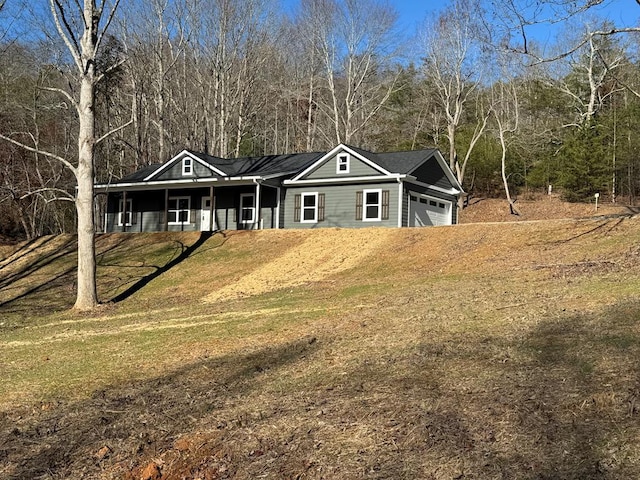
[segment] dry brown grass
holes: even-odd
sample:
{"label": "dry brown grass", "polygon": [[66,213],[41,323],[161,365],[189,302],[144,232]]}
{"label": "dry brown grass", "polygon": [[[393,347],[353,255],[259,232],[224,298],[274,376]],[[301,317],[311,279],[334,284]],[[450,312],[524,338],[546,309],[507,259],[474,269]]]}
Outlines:
{"label": "dry brown grass", "polygon": [[634,213],[638,213],[638,207],[630,207],[622,203],[613,204],[608,202],[599,203],[597,211],[595,207],[595,199],[588,203],[572,203],[563,201],[559,195],[528,194],[519,196],[515,203],[519,215],[512,215],[506,199],[475,197],[470,199],[468,208],[464,209],[461,214],[461,223],[474,223],[522,221],[592,217],[596,215],[616,215]]}
{"label": "dry brown grass", "polygon": [[[88,318],[63,311],[29,319],[17,316],[39,301],[37,290],[0,308],[5,315],[0,356],[7,382],[0,391],[0,478],[138,478],[153,471],[165,478],[325,478],[329,479],[386,478],[615,479],[640,477],[640,367],[637,363],[640,349],[640,218],[594,219],[406,230],[244,232],[212,236],[167,270],[162,266],[199,241],[197,235],[102,237],[101,291],[111,299],[144,279],[142,288]],[[57,374],[57,386],[43,380]],[[162,272],[147,283],[144,276]]]}

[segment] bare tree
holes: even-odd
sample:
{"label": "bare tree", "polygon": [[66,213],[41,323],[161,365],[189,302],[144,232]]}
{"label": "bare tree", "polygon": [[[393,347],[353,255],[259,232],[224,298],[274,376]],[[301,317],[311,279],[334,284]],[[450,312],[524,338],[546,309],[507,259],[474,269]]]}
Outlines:
{"label": "bare tree", "polygon": [[[2,131],[29,131],[34,145],[48,144],[69,133],[66,128],[64,105],[57,96],[40,88],[51,74],[58,77],[50,68],[42,67],[38,61],[41,51],[35,47],[15,43],[6,47],[4,55],[0,55],[0,123]],[[1,147],[0,178],[0,203],[2,207],[2,218],[6,220],[0,228],[5,230],[12,223],[21,225],[25,235],[30,239],[43,234],[60,232],[52,224],[52,213],[62,209],[54,207],[53,203],[62,198],[68,201],[69,195],[64,189],[68,186],[68,176],[63,166],[43,156],[28,151],[3,141]],[[65,146],[58,142],[61,150]]]}
{"label": "bare tree", "polygon": [[74,74],[69,76],[69,88],[48,87],[49,90],[57,92],[72,105],[77,115],[78,127],[77,161],[74,161],[54,153],[43,151],[36,145],[15,139],[12,135],[0,135],[0,137],[29,151],[52,158],[66,166],[74,174],[77,184],[77,190],[75,198],[77,217],[78,249],[77,294],[74,309],[87,310],[96,307],[98,303],[96,280],[94,202],[94,156],[96,144],[106,138],[110,132],[96,139],[95,112],[95,93],[96,85],[102,78],[105,72],[96,71],[97,60],[107,30],[113,19],[120,0],[103,1],[85,0],[82,4],[78,1],[49,0],[49,11],[57,33],[64,44],[72,60]]}
{"label": "bare tree", "polygon": [[132,60],[128,65],[129,76],[135,90],[145,92],[144,99],[135,97],[136,119],[135,126],[139,137],[146,126],[140,117],[140,112],[146,108],[153,111],[153,116],[148,118],[156,132],[155,140],[157,144],[157,160],[161,162],[167,160],[170,150],[167,144],[171,136],[169,126],[173,117],[170,106],[172,94],[170,90],[170,76],[178,67],[178,63],[183,55],[187,40],[184,26],[185,20],[185,7],[183,1],[152,0],[141,2],[135,2],[130,15],[122,19],[121,30],[129,56]]}
{"label": "bare tree", "polygon": [[391,72],[388,64],[394,57],[396,53],[393,47],[394,31],[397,15],[391,7],[376,0],[325,0],[314,5],[310,14],[316,21],[312,29],[314,46],[318,48],[324,71],[324,78],[327,95],[323,101],[318,103],[324,114],[330,119],[333,130],[333,141],[338,142],[351,142],[380,110],[395,89],[397,73],[392,73],[391,81],[382,82],[382,74]]}
{"label": "bare tree", "polygon": [[509,206],[511,214],[520,215],[512,198],[509,186],[506,165],[509,138],[517,131],[519,123],[519,103],[517,89],[515,81],[507,77],[502,81],[497,82],[492,86],[491,93],[492,100],[490,112],[495,124],[494,131],[499,141],[501,148],[501,177],[505,193]]}
{"label": "bare tree", "polygon": [[476,122],[473,135],[463,160],[459,159],[456,142],[458,130],[463,121],[467,105],[477,92],[484,79],[483,70],[489,62],[482,58],[483,51],[480,36],[481,12],[479,4],[473,0],[456,0],[450,8],[446,10],[436,19],[428,24],[425,29],[424,45],[425,55],[424,72],[427,79],[432,85],[445,118],[447,135],[449,146],[449,163],[459,182],[463,185],[466,167],[474,147],[486,128],[489,110],[481,103],[476,104]]}
{"label": "bare tree", "polygon": [[[244,135],[250,127],[256,112],[267,100],[257,86],[264,80],[260,77],[269,59],[269,3],[258,0],[203,0],[186,2],[187,15],[184,25],[189,32],[181,65],[173,79],[176,94],[172,100],[189,97],[192,99],[173,111],[188,110],[190,119],[200,119],[200,125],[192,123],[192,129],[200,132],[196,142],[207,152],[224,157],[239,153]],[[190,132],[180,132],[180,136],[186,135]],[[184,117],[183,124],[189,120]],[[186,75],[187,68],[192,69]]]}
{"label": "bare tree", "polygon": [[[569,98],[577,111],[577,118],[573,126],[589,125],[597,112],[608,99],[621,90],[611,82],[617,70],[622,66],[626,59],[623,49],[618,46],[613,38],[591,35],[587,32],[594,31],[587,25],[585,29],[587,42],[581,47],[570,54],[560,57],[553,64],[549,64],[544,70],[547,74],[546,81],[549,85],[557,89]],[[558,52],[565,49],[561,46],[556,46]],[[572,43],[570,38],[563,44]]]}
{"label": "bare tree", "polygon": [[326,94],[326,56],[329,39],[334,31],[337,12],[337,3],[332,0],[302,0],[290,24],[283,25],[283,33],[278,47],[284,56],[282,63],[287,69],[288,87],[285,91],[288,103],[292,104],[290,108],[290,121],[298,131],[294,143],[301,146],[305,151],[310,151],[318,146],[326,146],[335,143],[335,126],[331,123],[333,107]]}
{"label": "bare tree", "polygon": [[[640,26],[623,27],[609,25],[604,28],[585,31],[583,35],[562,51],[546,54],[537,48],[531,46],[537,43],[532,41],[532,30],[543,25],[549,26],[559,24],[588,12],[606,3],[606,0],[499,0],[493,3],[493,21],[502,27],[502,44],[513,51],[525,54],[531,58],[534,63],[554,61],[572,54],[589,43],[591,38],[624,34],[632,34],[640,32]],[[635,1],[640,7],[640,0]]]}

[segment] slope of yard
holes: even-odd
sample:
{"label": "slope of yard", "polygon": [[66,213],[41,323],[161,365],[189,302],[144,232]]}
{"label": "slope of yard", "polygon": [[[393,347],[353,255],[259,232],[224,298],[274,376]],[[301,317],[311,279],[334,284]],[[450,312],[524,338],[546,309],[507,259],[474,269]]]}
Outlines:
{"label": "slope of yard", "polygon": [[470,199],[468,207],[463,210],[460,217],[462,223],[495,222],[504,222],[576,218],[586,218],[601,215],[632,214],[640,212],[640,208],[628,206],[622,203],[600,203],[596,211],[595,202],[587,203],[577,203],[565,202],[557,195],[533,194],[529,197],[521,197],[514,203],[520,215],[512,215],[506,199],[474,197]]}
{"label": "slope of yard", "polygon": [[638,478],[640,470],[640,219],[628,215],[574,220],[463,225],[443,228],[236,232],[208,236],[190,234],[106,235],[98,237],[100,295],[105,304],[94,314],[82,315],[66,310],[73,302],[74,237],[52,237],[13,247],[0,263],[0,478],[251,479],[255,478],[396,479],[402,478],[591,479]]}

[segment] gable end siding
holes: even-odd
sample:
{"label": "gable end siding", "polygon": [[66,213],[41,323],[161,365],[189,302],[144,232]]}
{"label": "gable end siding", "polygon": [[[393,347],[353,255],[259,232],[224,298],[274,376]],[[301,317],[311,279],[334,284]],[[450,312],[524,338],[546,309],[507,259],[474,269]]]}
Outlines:
{"label": "gable end siding", "polygon": [[435,157],[431,157],[428,161],[413,171],[411,175],[416,177],[417,180],[428,184],[447,189],[454,187],[451,182],[447,177],[445,173],[439,164]]}
{"label": "gable end siding", "polygon": [[338,154],[330,158],[308,174],[301,178],[305,180],[310,179],[326,179],[346,177],[378,176],[382,174],[381,172],[373,168],[351,154],[350,158],[349,173],[337,173],[336,171],[337,157],[343,152],[338,152]]}
{"label": "gable end siding", "polygon": [[192,160],[193,174],[191,175],[182,175],[182,160],[178,160],[157,177],[153,179],[154,181],[161,180],[172,180],[196,178],[214,177],[213,173],[207,168],[196,160]]}

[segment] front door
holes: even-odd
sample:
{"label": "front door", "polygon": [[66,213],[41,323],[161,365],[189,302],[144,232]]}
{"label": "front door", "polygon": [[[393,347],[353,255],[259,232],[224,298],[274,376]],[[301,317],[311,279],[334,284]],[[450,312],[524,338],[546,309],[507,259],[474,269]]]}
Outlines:
{"label": "front door", "polygon": [[[201,208],[201,216],[200,221],[201,219],[200,227],[201,231],[210,231],[211,219],[211,196],[202,197]],[[213,230],[216,230],[215,221],[213,225]]]}
{"label": "front door", "polygon": [[239,222],[238,229],[251,229],[255,228],[256,217],[255,198],[255,194],[251,193],[244,193],[240,195],[240,203]]}

